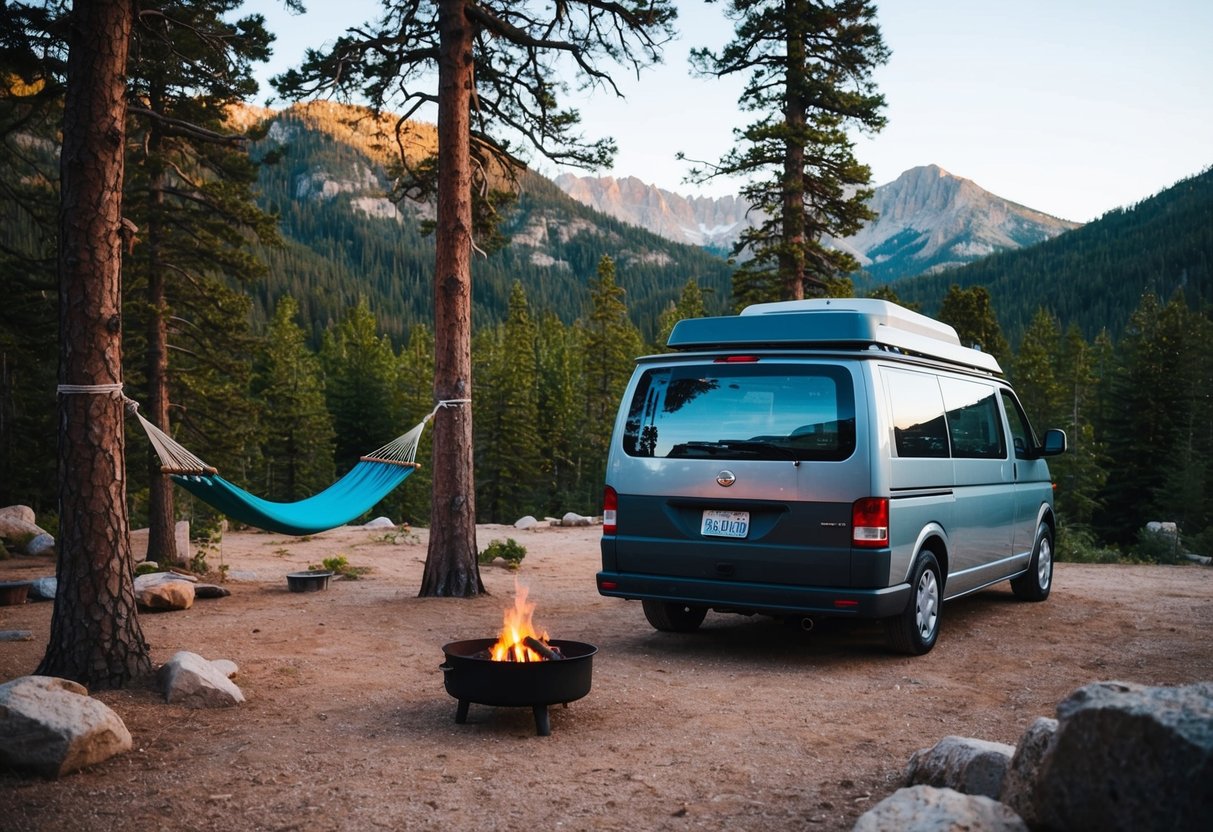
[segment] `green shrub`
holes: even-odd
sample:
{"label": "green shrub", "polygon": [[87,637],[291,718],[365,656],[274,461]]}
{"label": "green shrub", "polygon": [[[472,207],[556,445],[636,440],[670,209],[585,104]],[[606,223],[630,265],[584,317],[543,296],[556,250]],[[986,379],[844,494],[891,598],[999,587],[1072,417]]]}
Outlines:
{"label": "green shrub", "polygon": [[1092,563],[1100,563],[1104,564],[1125,562],[1126,558],[1117,548],[1101,546],[1096,543],[1094,535],[1090,529],[1082,527],[1059,526],[1055,549],[1055,560],[1059,562]]}
{"label": "green shrub", "polygon": [[479,555],[478,561],[484,565],[492,562],[499,557],[503,558],[511,569],[517,569],[526,553],[526,548],[511,538],[504,540],[493,540]]}
{"label": "green shrub", "polygon": [[1138,559],[1145,562],[1164,564],[1176,564],[1182,561],[1183,549],[1180,545],[1178,536],[1164,532],[1155,532],[1143,528],[1139,533],[1134,552]]}
{"label": "green shrub", "polygon": [[371,571],[371,567],[359,566],[354,566],[350,564],[345,556],[340,555],[323,559],[320,565],[311,564],[308,568],[312,571],[330,571],[336,576],[348,580],[355,580]]}

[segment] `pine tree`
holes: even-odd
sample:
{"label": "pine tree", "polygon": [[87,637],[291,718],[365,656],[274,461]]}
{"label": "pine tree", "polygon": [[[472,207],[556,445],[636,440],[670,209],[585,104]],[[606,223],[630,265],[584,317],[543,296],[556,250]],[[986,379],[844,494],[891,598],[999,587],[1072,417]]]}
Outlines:
{"label": "pine tree", "polygon": [[663,351],[675,324],[679,321],[686,319],[704,317],[706,313],[703,294],[698,282],[692,278],[685,283],[677,303],[672,303],[662,314],[658,321],[658,332],[655,346],[657,351]]}
{"label": "pine tree", "polygon": [[615,264],[610,257],[604,255],[599,263],[596,280],[590,282],[590,308],[581,322],[583,371],[585,380],[585,392],[583,422],[584,474],[600,486],[604,475],[607,451],[621,397],[631,375],[635,359],[643,349],[643,339],[628,317],[624,291],[616,282]]}
{"label": "pine tree", "polygon": [[334,435],[332,420],[326,406],[323,378],[318,357],[308,349],[303,330],[296,321],[298,306],[292,297],[284,296],[279,302],[265,338],[252,387],[254,398],[261,404],[264,470],[260,492],[269,499],[282,502],[294,501],[320,491],[334,479],[333,451]]}
{"label": "pine tree", "polygon": [[[675,12],[667,0],[625,0],[603,4],[597,0],[566,0],[553,4],[507,0],[407,0],[386,4],[381,20],[341,37],[325,53],[310,52],[301,70],[289,72],[277,80],[280,91],[300,98],[327,87],[342,94],[363,96],[378,113],[392,104],[401,107],[400,130],[420,105],[437,102],[438,140],[437,156],[416,164],[401,154],[401,165],[411,176],[396,193],[436,197],[436,247],[434,276],[435,398],[441,401],[473,398],[471,355],[471,257],[476,214],[473,192],[476,182],[491,188],[491,175],[516,169],[517,157],[501,134],[517,137],[554,161],[595,168],[609,160],[615,147],[608,139],[590,143],[577,134],[577,111],[561,109],[556,97],[567,88],[552,65],[556,56],[567,56],[579,84],[614,88],[606,66],[617,63],[636,70],[658,58],[660,40],[669,36]],[[471,408],[462,407],[440,413],[433,430],[435,468],[429,548],[420,593],[429,596],[473,596],[484,592],[477,563]]]}
{"label": "pine tree", "polygon": [[1096,440],[1094,419],[1097,382],[1095,367],[1095,352],[1083,339],[1077,326],[1071,326],[1057,355],[1056,370],[1061,395],[1059,424],[1066,430],[1068,441],[1067,453],[1050,460],[1050,469],[1058,488],[1055,496],[1057,509],[1067,526],[1089,527],[1099,503],[1099,494],[1107,477],[1101,445]]}
{"label": "pine tree", "polygon": [[692,68],[700,75],[716,78],[741,74],[747,81],[738,105],[758,119],[735,133],[736,146],[717,163],[692,170],[691,179],[701,182],[718,176],[744,176],[741,196],[763,215],[762,223],[742,233],[732,254],[750,253],[733,276],[733,298],[738,308],[755,302],[852,293],[844,284],[832,283],[859,268],[853,257],[827,244],[825,237],[844,238],[857,232],[874,215],[868,210],[870,170],[855,159],[849,129],[876,131],[884,127],[883,100],[870,77],[874,69],[887,61],[889,54],[877,25],[875,5],[867,0],[730,0],[726,14],[736,22],[734,37],[718,54],[702,48],[691,51]]}
{"label": "pine tree", "polygon": [[996,315],[992,307],[989,293],[983,286],[973,286],[966,290],[952,284],[942,303],[937,319],[954,327],[963,345],[975,347],[993,355],[1005,367],[1011,358],[1009,345],[1003,335]]}
{"label": "pine tree", "polygon": [[[433,386],[434,338],[429,328],[418,323],[409,330],[407,344],[400,352],[397,365],[396,411],[404,415],[401,425],[414,425],[423,419],[434,407]],[[432,449],[429,424],[422,435],[415,460],[421,467],[409,478],[404,487],[396,489],[386,502],[392,517],[399,517],[399,522],[424,525],[429,523]]]}
{"label": "pine tree", "polygon": [[[546,452],[540,473],[547,513],[559,516],[570,509],[588,513],[589,509],[597,506],[599,482],[587,487],[583,482],[580,456],[585,390],[578,330],[571,326],[566,327],[554,312],[548,311],[540,317],[537,335],[538,410],[543,420],[543,441]],[[590,505],[574,505],[567,502],[571,497],[592,493]]]}

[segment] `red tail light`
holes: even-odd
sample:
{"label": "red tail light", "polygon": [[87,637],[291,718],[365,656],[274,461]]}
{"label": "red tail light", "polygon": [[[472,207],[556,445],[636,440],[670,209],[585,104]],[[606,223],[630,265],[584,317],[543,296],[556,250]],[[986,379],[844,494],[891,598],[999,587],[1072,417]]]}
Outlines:
{"label": "red tail light", "polygon": [[609,486],[604,487],[603,504],[603,535],[614,535],[616,532],[616,515],[618,499],[616,490]]}
{"label": "red tail light", "polygon": [[869,548],[883,548],[889,544],[889,504],[887,498],[865,498],[854,502],[852,509],[852,545],[856,547]]}

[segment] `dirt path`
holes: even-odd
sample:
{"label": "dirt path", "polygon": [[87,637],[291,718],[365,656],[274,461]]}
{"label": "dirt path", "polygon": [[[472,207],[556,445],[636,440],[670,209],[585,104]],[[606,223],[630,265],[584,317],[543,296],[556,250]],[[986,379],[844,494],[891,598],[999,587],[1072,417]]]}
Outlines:
{"label": "dirt path", "polygon": [[[857,816],[897,788],[910,753],[952,733],[1014,744],[1025,727],[1082,684],[1111,678],[1158,685],[1213,680],[1213,568],[1058,565],[1053,596],[1042,605],[1021,604],[1004,586],[946,606],[940,643],[927,657],[905,658],[885,652],[879,627],[834,625],[806,633],[774,620],[710,614],[701,632],[685,635],[659,634],[646,625],[639,604],[598,597],[594,588],[600,529],[482,527],[478,543],[513,537],[529,549],[520,572],[483,568],[490,596],[467,601],[416,599],[425,551],[425,531],[396,536],[349,527],[302,540],[257,533],[228,534],[221,559],[235,573],[255,572],[256,579],[229,582],[230,598],[197,601],[190,611],[140,617],[158,665],[182,649],[237,662],[246,704],[234,709],[198,711],[167,705],[151,690],[99,693],[132,730],[135,751],[54,783],[0,774],[0,826],[7,830],[363,830],[530,830],[849,829]],[[537,624],[554,637],[598,645],[590,695],[551,713],[552,736],[537,738],[530,710],[472,706],[468,724],[458,725],[438,667],[446,642],[497,635],[503,608],[512,603],[515,574],[529,587]],[[0,643],[0,682],[32,672],[43,652],[52,605],[0,606],[0,629],[32,629],[35,641]],[[336,581],[323,593],[289,593],[284,575],[337,555],[373,571],[360,581]],[[23,558],[0,563],[0,580],[32,578],[54,570],[48,561]]]}

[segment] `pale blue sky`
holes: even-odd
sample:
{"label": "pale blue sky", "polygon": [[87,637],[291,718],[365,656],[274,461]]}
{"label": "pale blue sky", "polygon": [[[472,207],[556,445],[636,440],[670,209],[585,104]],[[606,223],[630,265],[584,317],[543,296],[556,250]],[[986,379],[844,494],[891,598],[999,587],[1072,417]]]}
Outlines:
{"label": "pale blue sky", "polygon": [[[858,137],[857,157],[872,167],[874,184],[885,184],[910,167],[934,163],[1000,196],[1069,220],[1088,221],[1112,208],[1132,204],[1213,164],[1213,1],[1197,0],[888,0],[877,2],[879,23],[893,58],[874,76],[886,98],[888,126],[874,137]],[[690,78],[685,53],[693,46],[720,47],[732,32],[717,3],[679,0],[681,37],[667,47],[664,64],[636,78],[617,74],[626,101],[602,92],[578,102],[587,136],[614,135],[620,150],[611,175],[628,176],[686,195],[734,192],[737,182],[725,180],[700,188],[683,183],[687,165],[674,159],[680,149],[692,158],[715,160],[731,145],[733,129],[744,125],[746,116],[736,106],[740,83]],[[376,0],[305,0],[310,12],[301,18],[286,14],[279,0],[255,0],[244,7],[264,13],[279,42],[264,78],[298,62],[307,46],[322,46],[348,27],[373,17],[380,5]]]}

